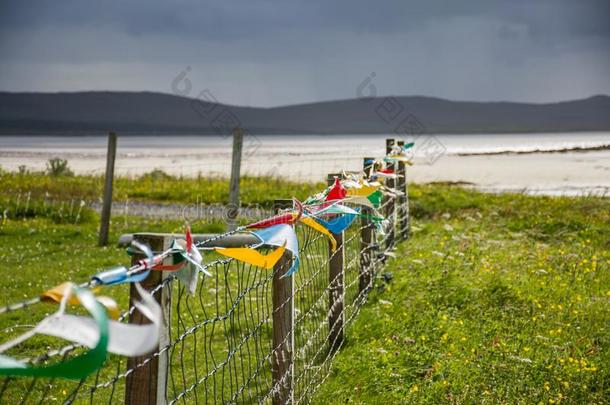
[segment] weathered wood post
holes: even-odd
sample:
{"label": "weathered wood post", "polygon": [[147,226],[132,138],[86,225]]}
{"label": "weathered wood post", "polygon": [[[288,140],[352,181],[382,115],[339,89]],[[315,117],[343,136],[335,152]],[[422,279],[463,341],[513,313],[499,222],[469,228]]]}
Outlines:
{"label": "weathered wood post", "polygon": [[[167,404],[167,387],[169,367],[168,350],[158,356],[152,357],[152,354],[127,358],[127,369],[132,371],[126,378],[125,404],[135,405],[154,404]],[[162,310],[164,328],[160,334],[158,351],[170,344],[171,306],[171,283],[161,288],[154,296]],[[150,246],[154,253],[158,253],[168,248],[171,242],[171,236],[166,234],[143,233],[134,235],[134,240]],[[161,271],[151,271],[148,277],[140,283],[145,290],[151,291],[163,283],[169,273]],[[146,324],[151,322],[136,309],[130,314],[129,323],[136,324]],[[135,301],[140,301],[141,299],[133,283],[130,287],[130,307],[134,305]],[[132,258],[132,266],[145,257],[139,254],[135,254]],[[172,264],[172,257],[166,259],[165,264]],[[145,365],[140,364],[149,359]]]}
{"label": "weathered wood post", "polygon": [[234,230],[237,226],[237,218],[240,206],[240,175],[243,140],[243,130],[237,127],[233,131],[233,138],[232,161],[230,182],[229,195],[229,202],[227,214],[227,221],[229,230]]}
{"label": "weathered wood post", "polygon": [[[366,206],[362,208],[363,215],[361,216],[360,257],[359,290],[361,295],[365,294],[372,286],[373,274],[372,261],[374,237],[374,229],[372,221],[370,217],[372,214],[372,210]],[[371,167],[374,163],[374,158],[366,157],[363,160],[363,169],[364,173],[368,174]]]}
{"label": "weathered wood post", "polygon": [[[389,196],[384,200],[385,208],[384,212],[386,217],[390,222],[392,226],[388,231],[385,242],[385,246],[384,246],[386,250],[390,249],[394,246],[395,240],[396,218],[395,212],[396,200],[394,197]],[[395,139],[390,138],[386,140],[386,154],[390,153],[395,143]],[[395,179],[388,178],[385,183],[389,189],[394,189],[396,185]],[[389,170],[395,170],[395,164],[391,162],[386,165]]]}
{"label": "weathered wood post", "polygon": [[116,154],[117,136],[115,132],[110,132],[108,136],[107,153],[107,159],[103,197],[103,203],[101,215],[101,221],[98,242],[99,246],[105,246],[108,244],[109,224],[111,215],[111,211],[113,188],[114,167]]}
{"label": "weathered wood post", "polygon": [[[398,162],[398,167],[397,171],[400,176],[402,176],[397,179],[398,183],[397,187],[400,192],[404,193],[404,195],[399,196],[398,201],[398,227],[401,240],[405,240],[409,238],[410,225],[409,220],[409,211],[407,173],[407,164],[403,162]],[[396,142],[398,146],[403,147],[405,143],[403,139]]]}
{"label": "weathered wood post", "polygon": [[[290,268],[292,261],[291,252],[285,252],[281,259],[275,264],[272,285],[272,300],[273,312],[272,316],[273,326],[273,340],[271,363],[273,390],[272,403],[276,405],[293,404],[294,368],[294,280],[294,276],[282,277]],[[274,200],[274,209],[275,213],[292,206],[292,200]]]}
{"label": "weathered wood post", "polygon": [[[342,345],[344,336],[344,240],[344,232],[339,233],[331,233],[337,243],[337,247],[334,253],[329,242],[329,312],[328,318],[329,324],[329,342],[331,351],[335,351]],[[327,179],[327,183],[330,187],[334,182],[336,178],[340,178],[341,174],[328,174]]]}

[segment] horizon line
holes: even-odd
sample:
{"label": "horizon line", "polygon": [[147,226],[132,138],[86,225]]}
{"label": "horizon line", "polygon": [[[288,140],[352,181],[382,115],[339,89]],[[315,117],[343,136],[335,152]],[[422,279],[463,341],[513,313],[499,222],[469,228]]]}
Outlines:
{"label": "horizon line", "polygon": [[[234,104],[224,103],[220,101],[201,101],[205,103],[214,103],[230,107],[261,109],[267,110],[284,108],[297,107],[319,104],[341,102],[358,100],[366,98],[378,99],[391,98],[419,98],[428,99],[445,102],[460,103],[501,104],[518,104],[541,105],[557,104],[588,100],[601,97],[610,98],[610,95],[600,93],[585,97],[557,101],[541,102],[514,101],[500,100],[458,100],[434,96],[418,95],[380,95],[368,97],[361,97],[343,98],[288,104],[269,106],[258,106]],[[150,90],[90,90],[46,91],[20,91],[0,90],[0,94],[26,94],[31,95],[35,94],[50,95],[88,93],[117,93],[140,94],[151,94],[183,98],[190,100],[195,100],[198,98],[166,92]]]}

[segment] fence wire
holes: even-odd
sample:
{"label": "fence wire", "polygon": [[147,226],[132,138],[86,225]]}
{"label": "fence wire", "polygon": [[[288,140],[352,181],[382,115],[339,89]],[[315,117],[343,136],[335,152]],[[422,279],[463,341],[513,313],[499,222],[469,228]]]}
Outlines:
{"label": "fence wire", "polygon": [[[283,380],[274,381],[272,373],[274,359],[284,355],[282,345],[273,346],[273,314],[283,308],[273,307],[273,280],[276,273],[286,273],[286,268],[264,269],[232,259],[222,259],[206,252],[207,270],[214,276],[201,278],[194,296],[189,295],[183,285],[169,273],[152,292],[155,297],[164,296],[170,300],[170,320],[166,328],[167,335],[157,351],[148,355],[131,359],[111,354],[101,369],[81,381],[20,377],[1,377],[0,382],[0,402],[20,404],[57,402],[85,404],[138,403],[137,393],[142,391],[142,386],[151,393],[165,386],[166,403],[238,403],[242,404],[269,403],[288,378],[292,379],[294,403],[307,402],[328,376],[336,350],[331,349],[337,343],[329,332],[329,316],[333,309],[330,292],[337,281],[329,278],[329,264],[334,255],[343,254],[343,305],[338,316],[342,317],[346,332],[365,301],[377,273],[384,260],[383,249],[375,250],[375,246],[385,246],[387,235],[375,234],[372,248],[364,245],[361,236],[362,230],[372,226],[364,220],[355,222],[343,234],[343,250],[331,251],[327,237],[298,222],[295,227],[299,243],[301,263],[293,278],[293,292],[291,299],[294,309],[293,333],[285,339],[294,339],[292,375],[282,376]],[[34,366],[64,361],[84,352],[86,348],[53,338],[37,335],[9,351],[10,356],[27,360]],[[3,340],[8,340],[32,325],[19,325],[48,315],[53,308],[40,303],[6,312],[6,322],[14,326],[3,331]],[[118,320],[127,323],[136,308],[130,307]],[[362,276],[370,272],[371,284],[362,289]],[[128,295],[127,286],[118,286],[113,292]],[[369,255],[370,265],[363,269],[362,255]],[[395,218],[392,214],[388,228],[396,228]],[[152,372],[156,366],[160,369],[158,375]],[[384,204],[394,203],[388,199]]]}

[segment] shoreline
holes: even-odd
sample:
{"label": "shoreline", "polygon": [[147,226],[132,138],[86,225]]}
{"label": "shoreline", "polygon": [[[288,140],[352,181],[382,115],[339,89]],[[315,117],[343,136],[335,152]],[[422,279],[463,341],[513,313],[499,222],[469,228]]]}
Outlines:
{"label": "shoreline", "polygon": [[543,154],[547,153],[549,154],[558,153],[579,152],[602,151],[610,150],[610,144],[602,144],[604,145],[592,146],[588,146],[580,147],[582,146],[569,147],[558,149],[543,149],[521,150],[509,150],[493,152],[461,152],[452,154],[456,156],[484,156],[507,155],[512,155],[533,154],[538,153]]}

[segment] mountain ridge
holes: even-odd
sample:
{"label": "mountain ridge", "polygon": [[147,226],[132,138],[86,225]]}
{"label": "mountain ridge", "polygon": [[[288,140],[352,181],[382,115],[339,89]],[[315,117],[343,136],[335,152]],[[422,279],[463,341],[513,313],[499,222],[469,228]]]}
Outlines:
{"label": "mountain ridge", "polygon": [[256,134],[335,134],[368,133],[486,133],[599,131],[610,130],[610,95],[595,95],[587,98],[549,103],[529,103],[505,101],[457,101],[425,96],[392,96],[361,99],[345,99],[271,107],[236,106],[199,100],[177,95],[154,92],[83,91],[43,93],[35,92],[0,92],[0,134],[35,134],[72,135],[105,133],[109,131],[117,131],[124,135],[148,134],[152,135],[177,134],[226,134],[237,124]]}

